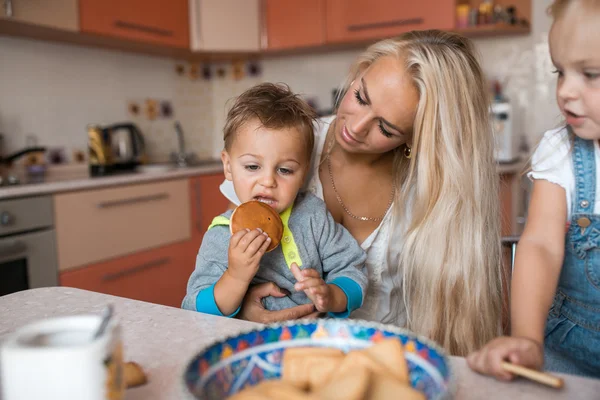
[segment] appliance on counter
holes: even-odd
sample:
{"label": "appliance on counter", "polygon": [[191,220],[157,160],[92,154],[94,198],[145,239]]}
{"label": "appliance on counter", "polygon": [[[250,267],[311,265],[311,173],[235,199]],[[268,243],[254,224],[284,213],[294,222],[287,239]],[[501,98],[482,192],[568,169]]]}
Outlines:
{"label": "appliance on counter", "polygon": [[47,196],[35,197],[0,201],[0,296],[27,289],[52,286],[58,285],[58,266],[54,225],[52,196]]}
{"label": "appliance on counter", "polygon": [[[0,186],[12,186],[20,184],[21,180],[18,175],[12,172],[10,167],[12,166],[13,162],[25,156],[35,154],[37,153],[42,154],[46,152],[46,147],[37,146],[35,141],[23,149],[9,155],[4,156],[4,135],[0,133]],[[34,138],[32,135],[27,138]]]}
{"label": "appliance on counter", "polygon": [[519,145],[518,138],[514,131],[512,109],[509,101],[497,101],[492,103],[491,108],[491,117],[495,139],[495,160],[499,163],[512,163],[519,160]]}
{"label": "appliance on counter", "polygon": [[103,127],[96,125],[91,125],[87,126],[90,172],[90,176],[100,176],[133,170],[139,165],[146,161],[145,146],[143,135],[138,127],[132,123],[121,123]]}

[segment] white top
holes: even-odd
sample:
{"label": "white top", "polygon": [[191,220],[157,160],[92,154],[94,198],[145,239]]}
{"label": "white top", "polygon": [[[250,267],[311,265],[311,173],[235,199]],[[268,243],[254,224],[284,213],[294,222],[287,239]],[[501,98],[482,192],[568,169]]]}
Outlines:
{"label": "white top", "polygon": [[[392,208],[391,206],[379,226],[361,243],[361,247],[368,254],[366,263],[369,277],[369,285],[362,307],[353,312],[350,317],[354,318],[393,324],[405,327],[406,321],[406,310],[402,305],[401,274],[396,271],[399,262],[400,246],[395,246],[388,254],[387,249],[391,234]],[[306,182],[306,189],[322,199],[324,198],[322,184],[319,178],[319,164],[329,126],[335,117],[331,116],[320,119],[315,126],[315,144],[312,157],[311,166]],[[224,196],[235,204],[239,204],[232,182],[226,180],[221,184],[220,189]],[[401,243],[395,236],[392,243]]]}
{"label": "white top", "polygon": [[[570,139],[566,127],[550,130],[545,133],[541,141],[532,158],[532,171],[527,174],[530,179],[542,179],[558,185],[565,189],[566,194],[567,212],[567,220],[570,220],[572,207],[572,203],[575,197],[575,180]],[[597,177],[596,182],[596,194],[593,214],[600,214],[600,181]],[[597,141],[594,141],[595,157],[596,167],[600,166],[600,148]]]}

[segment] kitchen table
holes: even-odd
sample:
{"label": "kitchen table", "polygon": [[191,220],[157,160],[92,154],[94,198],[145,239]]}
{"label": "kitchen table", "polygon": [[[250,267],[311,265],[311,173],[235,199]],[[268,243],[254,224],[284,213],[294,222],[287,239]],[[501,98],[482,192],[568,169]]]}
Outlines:
{"label": "kitchen table", "polygon": [[[126,400],[181,399],[189,398],[183,384],[182,375],[187,363],[200,349],[216,340],[260,325],[244,321],[214,316],[66,287],[54,287],[23,291],[0,297],[0,342],[4,336],[25,324],[44,318],[85,313],[99,313],[108,302],[115,306],[115,314],[121,323],[126,360],[138,362],[147,373],[149,381],[146,385],[126,390]],[[455,399],[508,399],[512,400],[529,399],[600,399],[600,381],[565,375],[565,387],[561,390],[555,390],[524,380],[519,380],[509,383],[502,382],[473,373],[463,358],[451,357],[451,363],[458,382]]]}

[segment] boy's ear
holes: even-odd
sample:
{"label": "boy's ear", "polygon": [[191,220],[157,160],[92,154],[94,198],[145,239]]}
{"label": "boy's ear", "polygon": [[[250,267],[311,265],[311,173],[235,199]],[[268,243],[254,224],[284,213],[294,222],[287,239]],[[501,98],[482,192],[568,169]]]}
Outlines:
{"label": "boy's ear", "polygon": [[225,177],[227,180],[232,181],[231,164],[229,154],[224,149],[221,153],[221,159],[224,167],[224,171]]}

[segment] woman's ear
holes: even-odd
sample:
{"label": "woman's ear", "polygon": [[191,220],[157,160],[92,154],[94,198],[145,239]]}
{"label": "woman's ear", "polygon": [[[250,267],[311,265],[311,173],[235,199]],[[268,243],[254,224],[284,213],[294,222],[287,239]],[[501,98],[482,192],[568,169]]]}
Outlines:
{"label": "woman's ear", "polygon": [[231,170],[231,164],[230,157],[227,151],[223,150],[221,153],[221,159],[223,164],[225,177],[227,180],[231,181],[233,180]]}

